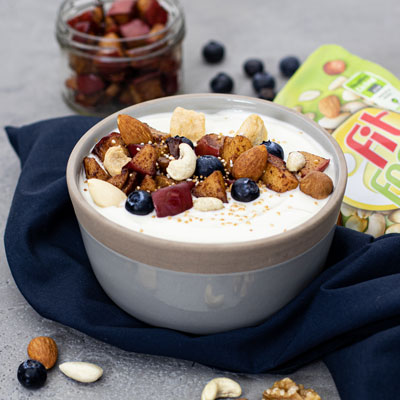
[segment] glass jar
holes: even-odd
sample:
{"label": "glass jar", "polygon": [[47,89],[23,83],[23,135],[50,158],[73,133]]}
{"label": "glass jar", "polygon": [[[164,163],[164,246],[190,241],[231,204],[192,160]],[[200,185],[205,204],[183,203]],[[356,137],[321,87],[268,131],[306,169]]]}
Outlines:
{"label": "glass jar", "polygon": [[[104,116],[130,105],[160,97],[176,94],[180,88],[182,76],[182,43],[185,32],[185,27],[183,11],[177,0],[149,0],[136,2],[132,0],[64,0],[59,9],[56,26],[56,36],[62,50],[63,59],[62,76],[62,94],[67,104],[80,113],[94,115]],[[153,7],[149,12],[143,7]],[[143,9],[138,11],[139,3]]]}

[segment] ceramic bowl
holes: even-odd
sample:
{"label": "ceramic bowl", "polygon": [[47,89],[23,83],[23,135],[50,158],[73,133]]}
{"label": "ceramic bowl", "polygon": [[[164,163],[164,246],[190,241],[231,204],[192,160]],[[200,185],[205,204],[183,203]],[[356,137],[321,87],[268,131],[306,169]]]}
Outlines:
{"label": "ceramic bowl", "polygon": [[[345,189],[347,173],[344,156],[339,146],[333,138],[314,122],[299,113],[285,107],[259,99],[233,95],[200,94],[168,97],[131,106],[102,120],[82,136],[71,153],[67,168],[67,181],[69,192],[80,227],[84,244],[93,270],[100,284],[111,299],[126,312],[139,319],[153,325],[198,334],[209,334],[259,324],[290,301],[321,272],[329,250]],[[334,176],[335,188],[325,206],[311,219],[299,226],[286,232],[263,239],[236,243],[212,244],[186,243],[156,238],[124,228],[99,214],[83,197],[79,189],[79,178],[82,168],[82,160],[90,151],[97,140],[117,129],[117,114],[124,113],[138,118],[160,112],[171,112],[178,106],[208,113],[222,110],[239,109],[272,117],[290,124],[307,133],[330,153],[335,167]]]}

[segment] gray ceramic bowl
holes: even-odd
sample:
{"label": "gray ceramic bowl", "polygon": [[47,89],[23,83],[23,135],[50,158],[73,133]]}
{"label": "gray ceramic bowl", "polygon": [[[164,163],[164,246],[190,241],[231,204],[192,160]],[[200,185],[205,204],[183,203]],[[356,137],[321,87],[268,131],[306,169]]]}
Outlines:
{"label": "gray ceramic bowl", "polygon": [[[315,123],[293,110],[258,99],[232,95],[201,94],[176,96],[155,100],[129,107],[102,120],[83,136],[72,151],[67,168],[67,182],[70,195],[80,227],[85,247],[95,274],[100,284],[112,300],[128,313],[150,324],[198,334],[213,333],[257,324],[263,321],[290,301],[321,271],[330,246],[346,184],[346,164],[341,150],[336,141]],[[118,113],[128,114],[139,119],[143,116],[161,112],[171,112],[178,106],[205,112],[213,112],[224,109],[239,109],[266,115],[291,124],[307,133],[333,155],[335,188],[327,203],[314,217],[303,224],[284,233],[264,239],[230,244],[202,244],[177,242],[156,238],[129,230],[103,217],[84,199],[79,190],[79,178],[83,160],[97,140],[116,129]]]}

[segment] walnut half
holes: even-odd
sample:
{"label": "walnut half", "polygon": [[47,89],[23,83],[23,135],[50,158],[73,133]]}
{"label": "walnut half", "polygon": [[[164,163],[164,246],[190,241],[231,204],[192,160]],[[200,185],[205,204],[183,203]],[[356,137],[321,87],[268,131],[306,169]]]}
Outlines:
{"label": "walnut half", "polygon": [[265,400],[321,400],[321,397],[312,389],[305,389],[303,385],[298,385],[293,381],[289,378],[285,378],[281,380],[274,383],[272,387],[264,391],[262,399]]}

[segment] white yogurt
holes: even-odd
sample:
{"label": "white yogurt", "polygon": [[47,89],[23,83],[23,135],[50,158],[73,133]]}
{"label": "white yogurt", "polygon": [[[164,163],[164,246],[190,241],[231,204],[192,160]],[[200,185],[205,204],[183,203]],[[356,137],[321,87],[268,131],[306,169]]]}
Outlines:
{"label": "white yogurt", "polygon": [[[184,242],[209,243],[221,243],[251,241],[275,235],[297,227],[312,217],[325,205],[329,198],[321,200],[317,200],[301,192],[299,188],[283,193],[278,193],[263,187],[259,198],[249,203],[237,202],[228,194],[228,202],[222,210],[204,212],[193,209],[172,217],[157,218],[154,211],[146,216],[136,216],[126,211],[123,204],[119,207],[112,207],[102,208],[95,205],[87,189],[85,174],[83,170],[79,186],[85,199],[103,216],[129,229],[159,238]],[[306,151],[332,160],[325,172],[330,176],[335,184],[332,156],[315,141],[305,133],[288,124],[266,116],[260,115],[264,122],[268,132],[268,139],[275,141],[283,147],[286,156],[293,151]],[[206,133],[221,133],[225,135],[233,135],[250,112],[234,111],[222,111],[215,114],[206,114]],[[169,132],[171,113],[161,113],[140,118],[140,120],[161,131]]]}

